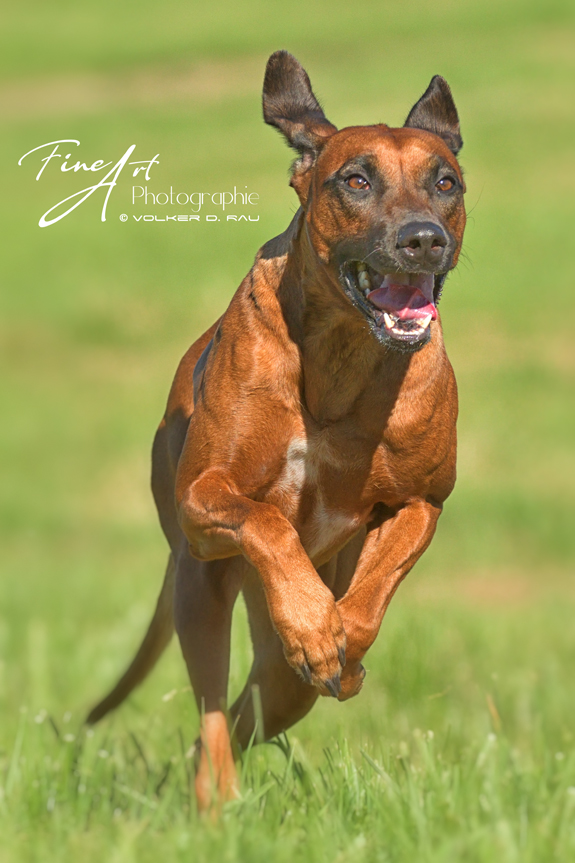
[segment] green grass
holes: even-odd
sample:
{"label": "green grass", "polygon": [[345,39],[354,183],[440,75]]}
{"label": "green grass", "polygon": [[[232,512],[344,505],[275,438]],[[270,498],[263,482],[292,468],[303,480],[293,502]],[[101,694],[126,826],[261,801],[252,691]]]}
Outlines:
{"label": "green grass", "polygon": [[[542,862],[575,860],[575,650],[573,566],[575,559],[575,432],[572,262],[574,15],[568,2],[370,3],[292,3],[288,11],[260,3],[70,4],[21,3],[6,13],[0,44],[0,107],[3,123],[0,295],[0,549],[0,861],[317,861]],[[290,154],[260,117],[260,89],[266,55],[285,46],[305,64],[330,118],[338,125],[384,120],[398,125],[436,72],[449,79],[461,114],[469,214],[465,259],[448,281],[441,308],[448,348],[461,394],[459,478],[433,544],[397,595],[367,661],[368,675],[362,695],[343,706],[324,699],[281,745],[253,748],[242,764],[242,796],[216,825],[198,819],[191,795],[191,747],[199,723],[176,643],[148,681],[116,715],[88,734],[81,719],[130,658],[151,613],[167,554],[148,490],[149,448],[176,364],[189,343],[223,311],[262,242],[284,229],[296,205],[286,180]],[[106,223],[99,222],[100,198],[48,230],[36,226],[42,212],[78,187],[78,178],[47,171],[37,184],[32,163],[16,167],[20,155],[40,143],[65,137],[81,139],[81,159],[117,158],[134,142],[140,159],[161,152],[148,188],[204,190],[246,185],[260,194],[259,223],[149,226],[120,223],[119,214],[132,211],[127,180],[112,194]],[[251,662],[246,622],[241,606],[235,620],[231,695],[238,693]],[[195,84],[181,90],[191,67]]]}
{"label": "green grass", "polygon": [[[364,700],[338,707],[323,701],[314,716],[277,745],[249,751],[242,767],[242,799],[227,806],[217,826],[199,820],[191,797],[190,734],[193,714],[176,650],[162,668],[162,684],[157,678],[111,722],[95,731],[80,729],[77,716],[22,708],[13,745],[5,755],[2,808],[8,817],[3,832],[5,859],[84,859],[267,860],[330,860],[515,861],[570,860],[575,850],[575,757],[570,719],[575,706],[570,673],[575,655],[575,638],[570,628],[573,612],[558,601],[547,601],[538,612],[523,606],[522,612],[492,610],[487,629],[485,616],[453,602],[449,608],[436,599],[407,603],[390,614],[384,635],[373,652]],[[41,690],[55,660],[62,663],[62,647],[50,649],[47,631],[36,621],[28,631],[28,660],[32,675],[30,692]],[[93,645],[77,644],[76,673],[89,666]],[[235,641],[236,658],[245,639],[245,629],[240,618]],[[124,628],[112,629],[111,643],[122,645]],[[237,661],[233,681],[236,689],[240,679]]]}

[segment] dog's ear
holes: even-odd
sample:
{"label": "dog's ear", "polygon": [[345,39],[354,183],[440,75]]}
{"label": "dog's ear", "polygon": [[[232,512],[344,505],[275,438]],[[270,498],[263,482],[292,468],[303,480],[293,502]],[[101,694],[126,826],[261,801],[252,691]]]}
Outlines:
{"label": "dog's ear", "polygon": [[453,153],[457,155],[463,144],[457,111],[449,86],[443,77],[437,75],[432,78],[429,86],[423,95],[411,110],[403,126],[432,132],[442,138]]}
{"label": "dog's ear", "polygon": [[263,113],[265,122],[279,129],[291,147],[299,153],[300,157],[294,167],[295,171],[310,167],[328,138],[338,130],[325,117],[319,103],[313,93],[307,73],[296,59],[286,51],[278,51],[270,56],[267,64],[263,89]]}

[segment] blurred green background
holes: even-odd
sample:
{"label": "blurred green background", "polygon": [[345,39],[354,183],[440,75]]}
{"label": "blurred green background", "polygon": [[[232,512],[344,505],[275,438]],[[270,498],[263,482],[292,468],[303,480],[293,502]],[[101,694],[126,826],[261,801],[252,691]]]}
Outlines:
{"label": "blurred green background", "polygon": [[[570,0],[498,0],[330,3],[198,2],[25,2],[4,9],[0,45],[1,186],[2,192],[0,502],[0,816],[6,815],[5,859],[158,859],[286,859],[421,860],[574,860],[575,561],[575,363],[572,231],[575,184],[575,14]],[[398,593],[367,663],[369,674],[362,696],[345,705],[322,702],[292,733],[311,770],[319,770],[324,748],[336,747],[342,759],[331,790],[354,785],[347,772],[363,764],[360,747],[413,759],[414,793],[397,778],[405,818],[385,822],[375,803],[360,816],[351,804],[311,806],[304,782],[286,797],[273,788],[240,820],[230,813],[225,835],[198,824],[184,791],[189,775],[150,785],[152,775],[190,746],[198,725],[176,643],[146,685],[95,735],[106,755],[83,765],[64,753],[83,739],[80,724],[87,707],[111,684],[137,645],[159,588],[166,552],[149,491],[149,449],[177,363],[188,346],[225,308],[262,242],[285,229],[297,204],[288,182],[289,151],[261,118],[260,95],[266,57],[279,47],[292,51],[305,66],[329,119],[338,126],[378,122],[399,125],[436,72],[451,84],[462,124],[469,219],[463,260],[447,282],[441,307],[446,343],[460,386],[459,477],[431,547]],[[65,137],[82,141],[73,160],[117,160],[135,142],[134,160],[159,156],[148,190],[209,191],[248,187],[259,194],[258,223],[121,223],[120,213],[162,212],[131,205],[131,177],[124,171],[101,223],[102,192],[57,224],[40,230],[37,220],[50,206],[88,183],[49,164],[38,183],[39,156],[16,162],[28,149]],[[250,663],[248,639],[240,608],[235,633],[232,694],[238,691]],[[429,811],[429,769],[442,760],[455,803]],[[486,738],[506,753],[487,776],[476,774]],[[442,742],[434,756],[422,756],[418,728],[431,729]],[[267,747],[256,759],[250,786],[272,776]],[[128,752],[131,735],[148,748],[144,773]],[[139,796],[163,814],[152,823]],[[286,811],[302,819],[292,831]]]}

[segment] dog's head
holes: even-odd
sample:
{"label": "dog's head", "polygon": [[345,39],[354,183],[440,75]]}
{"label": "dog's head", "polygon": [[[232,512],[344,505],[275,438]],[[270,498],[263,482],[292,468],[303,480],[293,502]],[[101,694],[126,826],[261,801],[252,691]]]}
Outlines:
{"label": "dog's head", "polygon": [[457,264],[466,220],[463,202],[464,182],[456,156],[462,146],[457,113],[447,81],[435,75],[425,93],[410,111],[403,128],[390,128],[383,124],[345,128],[339,131],[328,121],[312,91],[308,75],[296,59],[284,50],[270,56],[264,81],[263,106],[265,122],[278,128],[298,155],[293,167],[291,182],[305,213],[310,240],[320,261],[331,270],[348,299],[365,318],[377,340],[397,349],[412,351],[421,348],[430,338],[431,324],[437,317],[436,305],[447,273]]}

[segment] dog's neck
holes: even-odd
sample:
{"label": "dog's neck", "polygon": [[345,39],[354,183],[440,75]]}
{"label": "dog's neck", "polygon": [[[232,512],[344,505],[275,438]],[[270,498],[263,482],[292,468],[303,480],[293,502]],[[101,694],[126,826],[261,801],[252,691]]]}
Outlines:
{"label": "dog's neck", "polygon": [[[377,342],[365,320],[352,306],[330,268],[319,260],[311,244],[305,225],[304,214],[300,209],[282,238],[286,245],[272,249],[279,256],[281,251],[282,264],[277,293],[290,338],[298,347],[301,359],[302,377],[302,401],[316,421],[322,425],[332,423],[350,416],[358,410],[363,394],[369,396],[372,413],[380,403],[382,417],[389,415],[400,392],[409,391],[411,378],[417,381],[416,388],[421,389],[421,364],[425,364],[423,379],[432,372],[444,354],[440,331],[433,342],[415,354],[403,353],[388,348]],[[267,244],[272,252],[271,244],[279,242],[279,238]]]}

